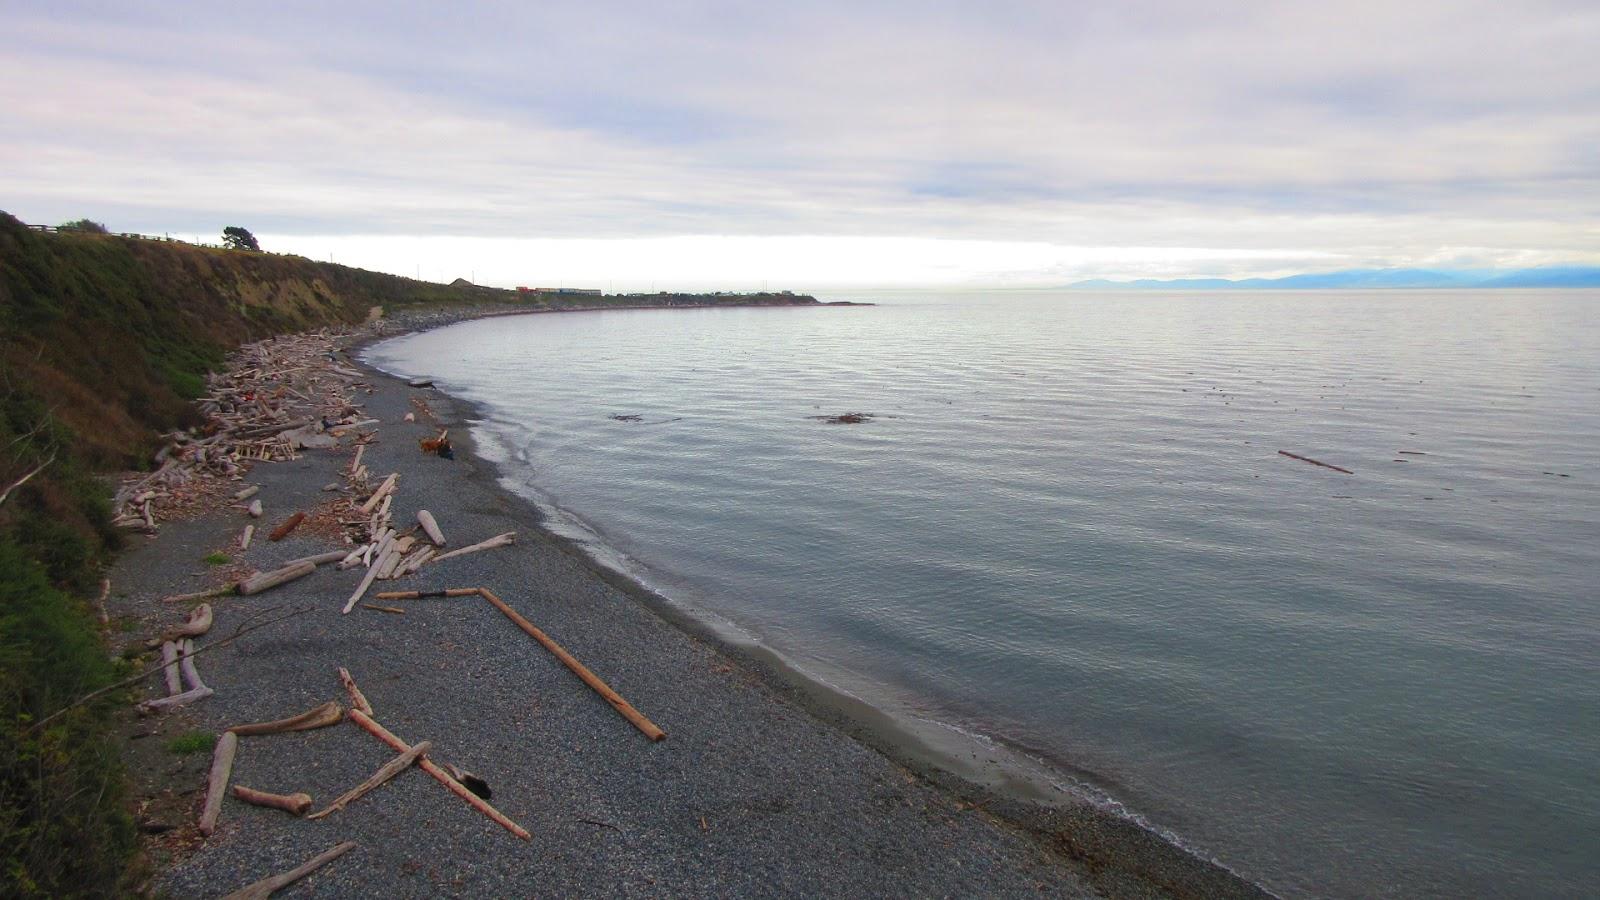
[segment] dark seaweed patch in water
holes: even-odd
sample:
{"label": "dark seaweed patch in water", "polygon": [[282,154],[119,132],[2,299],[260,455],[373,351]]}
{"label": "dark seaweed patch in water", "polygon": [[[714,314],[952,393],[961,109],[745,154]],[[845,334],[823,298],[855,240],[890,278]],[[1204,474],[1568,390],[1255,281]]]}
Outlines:
{"label": "dark seaweed patch in water", "polygon": [[853,412],[843,414],[811,416],[810,418],[823,421],[832,424],[859,424],[869,421],[874,418],[873,414]]}

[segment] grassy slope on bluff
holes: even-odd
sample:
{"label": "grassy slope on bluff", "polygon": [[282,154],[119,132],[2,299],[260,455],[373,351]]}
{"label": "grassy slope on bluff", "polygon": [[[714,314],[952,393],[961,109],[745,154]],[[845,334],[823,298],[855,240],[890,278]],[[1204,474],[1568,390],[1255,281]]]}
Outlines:
{"label": "grassy slope on bluff", "polygon": [[112,681],[120,665],[107,659],[85,599],[96,591],[99,567],[119,540],[109,525],[108,489],[95,472],[147,467],[159,434],[193,417],[188,401],[203,390],[203,377],[236,345],[276,333],[364,320],[370,307],[512,299],[512,292],[443,286],[291,257],[90,234],[41,235],[0,212],[0,492],[48,459],[48,465],[0,504],[0,895],[115,894],[135,838],[122,798],[117,749],[109,737],[110,705],[78,709],[36,732],[29,725],[88,690]]}

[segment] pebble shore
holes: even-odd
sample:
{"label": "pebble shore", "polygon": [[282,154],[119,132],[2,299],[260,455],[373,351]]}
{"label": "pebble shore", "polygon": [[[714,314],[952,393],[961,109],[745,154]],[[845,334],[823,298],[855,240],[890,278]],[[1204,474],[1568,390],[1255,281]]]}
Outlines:
{"label": "pebble shore", "polygon": [[[377,584],[371,592],[485,586],[561,644],[669,735],[652,743],[550,654],[480,597],[371,602],[403,608],[403,615],[357,607],[339,614],[363,570],[321,567],[312,575],[260,595],[216,599],[214,627],[202,647],[269,607],[312,609],[195,660],[215,696],[157,722],[163,734],[283,718],[332,699],[347,703],[336,670],[348,667],[383,725],[407,742],[432,741],[432,756],[487,779],[494,806],[533,834],[520,841],[415,768],[328,818],[310,822],[226,798],[216,833],[173,856],[154,886],[176,897],[221,896],[351,839],[358,847],[277,896],[705,896],[1259,896],[1247,883],[1096,810],[1044,810],[997,797],[978,804],[960,782],[911,767],[852,735],[754,662],[675,622],[541,528],[536,509],[498,486],[494,467],[473,452],[470,408],[431,388],[416,389],[374,371],[364,408],[383,424],[363,460],[378,476],[399,472],[393,521],[410,525],[419,508],[433,512],[453,548],[515,530],[517,544],[427,565],[413,576]],[[145,626],[132,640],[183,618],[160,597],[198,590],[207,554],[220,549],[261,570],[339,546],[323,535],[299,533],[237,551],[244,513],[221,508],[198,518],[167,523],[155,539],[138,538],[113,571],[112,613]],[[325,729],[242,739],[232,782],[277,793],[308,792],[319,807],[369,776],[394,753],[348,721]],[[267,525],[322,502],[351,459],[349,444],[255,467],[243,483],[259,485]],[[455,459],[419,452],[418,440],[450,427]],[[460,314],[399,322],[388,330],[442,325]],[[437,421],[403,422],[421,396]],[[192,763],[173,776],[203,784]]]}

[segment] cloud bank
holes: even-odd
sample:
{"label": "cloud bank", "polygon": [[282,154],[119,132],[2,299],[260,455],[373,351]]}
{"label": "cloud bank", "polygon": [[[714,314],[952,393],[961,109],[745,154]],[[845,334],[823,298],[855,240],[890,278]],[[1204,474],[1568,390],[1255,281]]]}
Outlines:
{"label": "cloud bank", "polygon": [[1529,265],[1600,258],[1600,10],[1592,3],[1079,3],[537,4],[264,4],[252,10],[177,2],[159,5],[0,3],[10,39],[0,63],[0,208],[45,223],[88,215],[120,229],[209,235],[242,223],[282,248],[405,272],[373,237],[405,236],[440,265],[478,263],[502,282],[535,280],[549,270],[513,275],[554,256],[591,280],[590,253],[633,287],[668,268],[672,285],[753,279],[752,267],[813,283],[1043,283],[1097,275],[1276,274],[1310,265]]}

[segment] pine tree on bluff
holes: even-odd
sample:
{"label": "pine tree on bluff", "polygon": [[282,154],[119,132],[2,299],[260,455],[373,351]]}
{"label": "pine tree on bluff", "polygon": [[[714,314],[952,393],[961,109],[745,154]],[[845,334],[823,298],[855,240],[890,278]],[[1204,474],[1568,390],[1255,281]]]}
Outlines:
{"label": "pine tree on bluff", "polygon": [[237,226],[229,226],[223,229],[222,238],[225,246],[231,249],[258,251],[261,249],[257,240],[248,229]]}

